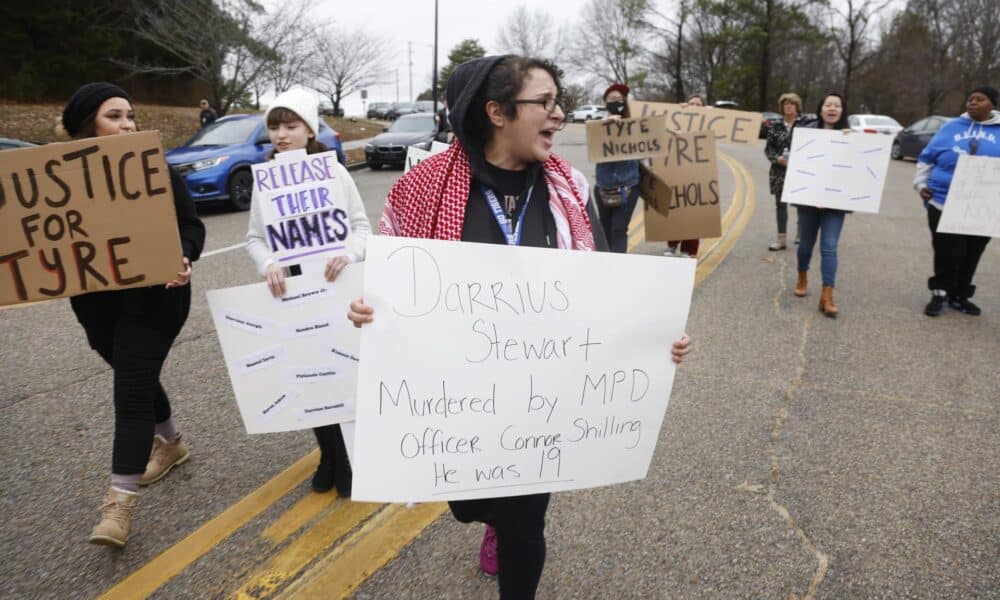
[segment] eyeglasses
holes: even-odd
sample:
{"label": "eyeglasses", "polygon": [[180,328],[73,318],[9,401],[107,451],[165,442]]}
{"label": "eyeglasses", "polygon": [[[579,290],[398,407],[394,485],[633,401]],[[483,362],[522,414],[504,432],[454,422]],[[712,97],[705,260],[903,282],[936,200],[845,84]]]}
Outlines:
{"label": "eyeglasses", "polygon": [[513,104],[536,104],[542,106],[547,113],[551,114],[558,108],[565,113],[565,108],[564,108],[561,100],[556,98],[549,97],[542,99],[515,99]]}
{"label": "eyeglasses", "polygon": [[557,130],[562,130],[566,125],[565,115],[566,111],[560,99],[550,97],[542,99],[517,99],[513,100],[513,104],[535,104],[543,107],[550,117],[554,114],[557,108],[563,113],[564,118],[560,120]]}

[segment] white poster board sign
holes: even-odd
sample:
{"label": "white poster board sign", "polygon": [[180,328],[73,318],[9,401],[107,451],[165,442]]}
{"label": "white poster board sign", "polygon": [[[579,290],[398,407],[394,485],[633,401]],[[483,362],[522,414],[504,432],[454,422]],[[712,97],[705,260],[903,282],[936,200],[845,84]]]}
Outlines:
{"label": "white poster board sign", "polygon": [[362,328],[352,499],[362,501],[432,501],[509,496],[586,488],[642,479],[647,473],[672,388],[675,366],[670,357],[672,343],[682,337],[689,310],[696,262],[657,257],[385,237],[371,238],[366,261],[364,298],[374,309],[374,322]]}
{"label": "white poster board sign", "polygon": [[273,298],[265,283],[207,291],[208,301],[235,395],[247,432],[252,434],[302,429],[352,420],[354,415],[360,333],[346,318],[349,303],[360,295],[363,272],[362,265],[346,265],[334,283],[327,282],[320,273],[286,278],[286,295],[280,299]]}
{"label": "white poster board sign", "polygon": [[878,213],[889,164],[893,136],[796,127],[793,131],[789,160],[781,200],[787,203],[862,212]]}
{"label": "white poster board sign", "polygon": [[404,174],[408,172],[423,160],[447,149],[449,145],[437,141],[433,141],[430,150],[426,150],[413,146],[408,146],[407,153],[404,165]]}
{"label": "white poster board sign", "polygon": [[343,254],[351,232],[347,198],[338,196],[345,186],[334,182],[339,176],[335,167],[338,159],[335,151],[307,155],[304,149],[277,154],[273,161],[252,166],[255,194],[255,201],[265,202],[264,236],[276,261],[296,263],[308,258]]}
{"label": "white poster board sign", "polygon": [[1000,237],[1000,158],[985,156],[976,156],[963,154],[959,156],[937,230],[939,232],[992,237]]}

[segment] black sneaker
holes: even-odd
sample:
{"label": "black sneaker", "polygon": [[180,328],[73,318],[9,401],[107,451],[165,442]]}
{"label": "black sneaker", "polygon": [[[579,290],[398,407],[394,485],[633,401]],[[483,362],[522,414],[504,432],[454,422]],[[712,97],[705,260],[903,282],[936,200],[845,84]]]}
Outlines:
{"label": "black sneaker", "polygon": [[951,298],[949,301],[949,305],[954,309],[966,314],[974,316],[979,316],[981,313],[981,309],[966,298]]}
{"label": "black sneaker", "polygon": [[926,306],[924,311],[925,315],[933,317],[939,316],[943,312],[947,298],[946,296],[934,294],[929,302]]}

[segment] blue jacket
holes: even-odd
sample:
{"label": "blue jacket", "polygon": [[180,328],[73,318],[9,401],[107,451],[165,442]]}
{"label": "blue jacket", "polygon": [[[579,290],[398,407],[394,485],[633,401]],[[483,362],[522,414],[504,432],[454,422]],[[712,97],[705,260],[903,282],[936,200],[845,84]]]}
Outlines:
{"label": "blue jacket", "polygon": [[[938,131],[918,157],[917,175],[913,185],[919,190],[925,185],[931,189],[933,196],[929,203],[939,209],[943,208],[958,159],[960,154],[974,154],[984,156],[1000,157],[1000,112],[994,110],[990,119],[980,122],[973,120],[967,113],[948,122]],[[975,152],[972,152],[970,146],[975,146]]]}

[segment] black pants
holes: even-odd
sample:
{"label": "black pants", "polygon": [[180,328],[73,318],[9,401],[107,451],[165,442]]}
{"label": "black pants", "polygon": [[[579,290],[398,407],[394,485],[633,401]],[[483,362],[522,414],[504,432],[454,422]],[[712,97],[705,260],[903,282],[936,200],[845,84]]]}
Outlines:
{"label": "black pants", "polygon": [[617,207],[606,207],[600,200],[600,187],[595,185],[594,194],[602,227],[611,252],[627,253],[628,237],[628,228],[639,194],[639,186],[631,186],[628,190],[628,194],[623,199],[622,205]]}
{"label": "black pants", "polygon": [[496,528],[499,566],[498,580],[501,600],[529,600],[534,598],[544,565],[545,557],[544,518],[550,498],[550,493],[520,496],[449,502],[450,509],[457,520],[467,523],[479,520]]}
{"label": "black pants", "polygon": [[313,428],[314,435],[321,450],[321,459],[325,461],[330,461],[332,465],[349,465],[349,458],[344,441],[340,424],[335,424]]}
{"label": "black pants", "polygon": [[168,289],[157,286],[91,294],[71,298],[71,305],[78,320],[84,328],[90,345],[113,368],[114,384],[115,428],[112,457],[112,472],[121,475],[143,474],[152,448],[155,424],[166,421],[172,415],[169,400],[159,380],[161,370],[173,342],[186,320],[190,307],[190,286]]}
{"label": "black pants", "polygon": [[779,234],[786,234],[787,230],[788,208],[788,204],[781,202],[781,191],[775,193],[776,218],[777,222],[777,230]]}
{"label": "black pants", "polygon": [[972,298],[976,289],[972,281],[980,259],[990,239],[988,237],[936,232],[941,215],[941,211],[928,203],[927,208],[928,223],[932,234],[932,243],[934,251],[934,276],[928,279],[928,288],[932,290],[938,289],[946,291],[949,297],[958,298]]}

